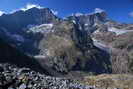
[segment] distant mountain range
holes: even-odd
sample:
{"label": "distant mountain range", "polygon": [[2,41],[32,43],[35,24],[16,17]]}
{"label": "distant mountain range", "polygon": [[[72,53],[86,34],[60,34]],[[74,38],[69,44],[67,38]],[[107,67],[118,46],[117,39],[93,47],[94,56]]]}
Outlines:
{"label": "distant mountain range", "polygon": [[11,14],[3,14],[0,18],[0,43],[3,45],[0,45],[0,62],[8,62],[22,66],[30,67],[31,68],[46,73],[50,75],[59,76],[65,75],[66,76],[82,76],[86,74],[92,74],[113,73],[131,73],[132,75],[133,69],[132,71],[133,65],[133,41],[132,37],[133,33],[133,24],[126,24],[117,22],[109,19],[105,11],[90,13],[92,14],[85,14],[79,15],[75,14],[71,16],[69,16],[64,19],[55,16],[49,8],[32,8],[25,11],[17,11]]}

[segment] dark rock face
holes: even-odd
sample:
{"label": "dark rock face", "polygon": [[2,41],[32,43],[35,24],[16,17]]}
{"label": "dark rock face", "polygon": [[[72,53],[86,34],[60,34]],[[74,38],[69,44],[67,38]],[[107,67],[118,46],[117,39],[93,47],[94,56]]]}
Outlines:
{"label": "dark rock face", "polygon": [[[28,56],[24,54],[19,51],[14,47],[13,48],[13,44],[12,46],[8,44],[2,40],[0,38],[0,63],[8,63],[6,62],[10,63],[15,64],[21,67],[28,67],[34,70],[41,72],[46,72],[45,69],[43,69],[35,59],[31,58]],[[0,70],[2,71],[1,67]]]}
{"label": "dark rock face", "polygon": [[74,41],[75,45],[83,51],[90,50],[88,49],[93,48],[93,42],[90,36],[87,32],[86,30],[82,29],[83,30],[79,29],[79,25],[77,24],[75,24],[75,28],[76,27],[73,31],[72,37]]}

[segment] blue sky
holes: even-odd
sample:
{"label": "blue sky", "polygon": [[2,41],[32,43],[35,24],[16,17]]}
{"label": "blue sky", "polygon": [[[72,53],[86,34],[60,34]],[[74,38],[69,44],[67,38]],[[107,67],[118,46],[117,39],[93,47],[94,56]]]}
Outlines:
{"label": "blue sky", "polygon": [[43,7],[47,7],[52,9],[56,11],[58,11],[58,16],[63,17],[70,15],[73,13],[88,13],[93,12],[95,8],[100,8],[106,11],[109,16],[109,18],[113,19],[117,21],[131,23],[133,23],[133,0],[1,0],[0,3],[0,11],[3,11],[8,13],[14,10],[19,10],[17,9],[25,7],[28,3],[32,4],[36,4],[41,6]]}

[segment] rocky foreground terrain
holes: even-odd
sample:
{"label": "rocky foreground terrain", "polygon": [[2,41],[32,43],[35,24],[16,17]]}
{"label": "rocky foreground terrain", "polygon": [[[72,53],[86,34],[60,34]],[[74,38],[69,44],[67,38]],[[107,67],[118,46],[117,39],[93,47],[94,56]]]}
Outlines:
{"label": "rocky foreground terrain", "polygon": [[29,68],[20,68],[14,65],[12,65],[7,63],[5,64],[0,64],[0,89],[132,89],[133,85],[133,77],[132,75],[122,74],[116,74],[118,75],[110,74],[111,75],[104,74],[96,76],[86,76],[81,79],[76,79],[61,77],[53,77],[42,74],[38,72],[33,71]]}
{"label": "rocky foreground terrain", "polygon": [[0,89],[99,89],[92,86],[85,85],[78,83],[77,82],[77,81],[70,79],[62,78],[58,78],[47,76],[43,74],[41,74],[38,72],[32,71],[28,68],[19,68],[14,65],[6,64],[0,64]]}

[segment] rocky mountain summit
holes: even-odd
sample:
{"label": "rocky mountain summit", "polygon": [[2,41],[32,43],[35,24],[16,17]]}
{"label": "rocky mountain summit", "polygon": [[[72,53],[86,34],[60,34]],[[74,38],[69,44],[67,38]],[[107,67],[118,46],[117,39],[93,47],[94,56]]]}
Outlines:
{"label": "rocky mountain summit", "polygon": [[90,34],[97,30],[97,25],[103,24],[108,21],[106,12],[105,11],[97,12],[96,9],[93,13],[87,14],[82,14],[80,15],[74,14],[71,16],[67,17],[68,20],[70,20],[79,25],[80,29],[85,30],[89,33],[87,34]]}
{"label": "rocky mountain summit", "polygon": [[7,29],[7,31],[14,33],[17,32],[17,34],[20,30],[20,33],[22,29],[27,27],[28,26],[39,25],[47,23],[50,23],[56,21],[57,18],[52,12],[49,8],[44,8],[40,9],[33,7],[35,8],[28,9],[30,10],[22,11],[22,10],[14,12],[15,13],[9,14],[4,14],[1,16],[0,17],[0,27]]}

